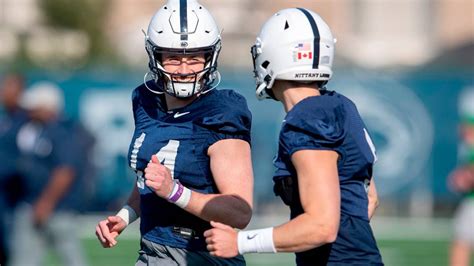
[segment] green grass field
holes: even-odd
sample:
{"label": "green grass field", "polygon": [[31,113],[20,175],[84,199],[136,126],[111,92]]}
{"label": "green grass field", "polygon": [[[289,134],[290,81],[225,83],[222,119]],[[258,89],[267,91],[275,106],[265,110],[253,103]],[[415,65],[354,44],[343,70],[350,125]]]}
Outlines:
{"label": "green grass field", "polygon": [[[448,241],[418,240],[384,240],[378,242],[385,264],[389,266],[442,266],[447,265],[448,259]],[[95,239],[85,239],[83,243],[88,260],[91,266],[117,265],[118,266],[134,265],[137,256],[138,244],[138,240],[122,239],[116,247],[111,249],[103,249]],[[264,254],[252,254],[246,255],[247,265],[252,266],[285,266],[294,265],[294,254],[274,254],[270,255]],[[50,257],[48,261],[47,265],[58,265],[55,261],[54,257]]]}
{"label": "green grass field", "polygon": [[[385,265],[390,266],[443,266],[448,265],[449,242],[451,235],[452,223],[450,219],[378,217],[371,222]],[[132,224],[119,238],[118,245],[111,249],[103,249],[95,237],[94,229],[97,222],[101,219],[103,215],[82,217],[79,221],[83,230],[80,234],[89,265],[94,266],[106,266],[111,265],[124,266],[133,265],[138,256],[139,240],[139,223]],[[245,256],[249,266],[289,266],[294,265],[294,254],[250,254]],[[279,224],[285,221],[285,217],[256,216],[251,221],[250,229],[259,228],[271,224]],[[55,257],[50,255],[45,265],[60,265]]]}

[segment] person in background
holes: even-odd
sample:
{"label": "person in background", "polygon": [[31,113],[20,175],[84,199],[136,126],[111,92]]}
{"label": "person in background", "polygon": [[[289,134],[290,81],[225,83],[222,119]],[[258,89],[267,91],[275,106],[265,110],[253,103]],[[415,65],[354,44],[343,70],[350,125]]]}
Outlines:
{"label": "person in background", "polygon": [[471,255],[474,248],[474,87],[464,90],[460,97],[460,114],[461,118],[460,133],[459,166],[451,173],[448,179],[449,186],[453,191],[463,194],[463,198],[456,212],[454,219],[454,236],[451,244],[450,261],[450,266],[466,266],[470,265]]}
{"label": "person in background", "polygon": [[26,112],[19,106],[19,101],[22,95],[24,86],[24,77],[19,73],[12,72],[5,74],[1,81],[0,88],[0,109],[4,110],[0,117],[0,212],[0,265],[6,265],[8,261],[11,231],[12,213],[23,194],[22,187],[22,179],[17,170],[17,161],[19,156],[19,152],[16,143],[16,137],[20,128],[28,119]]}
{"label": "person in background", "polygon": [[152,79],[137,87],[133,93],[132,100],[135,128],[129,151],[129,165],[137,173],[137,182],[127,204],[116,215],[100,221],[96,228],[96,235],[103,246],[107,248],[117,245],[117,236],[140,215],[141,247],[136,265],[245,265],[244,257],[237,254],[227,259],[213,257],[207,251],[203,232],[210,228],[209,221],[214,220],[242,229],[249,223],[252,212],[253,177],[250,148],[251,117],[245,98],[232,90],[221,90],[215,89],[221,79],[217,67],[217,60],[221,45],[220,32],[211,14],[195,0],[170,0],[152,17],[145,39]]}
{"label": "person in background", "polygon": [[77,234],[78,227],[76,216],[77,205],[81,199],[77,189],[79,168],[77,156],[80,151],[76,144],[74,134],[68,126],[64,124],[62,115],[64,104],[62,91],[54,84],[49,82],[39,82],[25,92],[20,102],[21,106],[28,111],[30,120],[21,127],[17,136],[17,145],[21,153],[18,168],[24,178],[25,197],[15,211],[12,242],[11,265],[43,265],[47,248],[50,246],[54,248],[63,265],[86,265]]}
{"label": "person in background", "polygon": [[279,11],[264,24],[255,45],[251,48],[257,85],[256,91],[258,99],[271,98],[281,102],[287,114],[281,125],[278,153],[274,161],[276,169],[273,179],[275,183],[274,190],[290,208],[292,220],[279,226],[262,229],[236,232],[230,227],[220,222],[211,222],[213,228],[205,232],[207,247],[212,255],[220,257],[232,257],[238,254],[255,253],[296,252],[296,265],[384,265],[369,222],[377,205],[377,195],[372,176],[376,157],[374,145],[354,103],[343,95],[326,89],[325,85],[331,77],[335,43],[329,27],[318,14],[304,8],[292,8]]}

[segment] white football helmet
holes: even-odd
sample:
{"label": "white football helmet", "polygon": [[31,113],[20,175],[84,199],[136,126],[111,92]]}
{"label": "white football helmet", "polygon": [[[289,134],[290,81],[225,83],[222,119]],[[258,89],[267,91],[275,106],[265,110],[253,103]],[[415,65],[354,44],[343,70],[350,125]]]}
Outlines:
{"label": "white football helmet", "polygon": [[301,8],[292,8],[282,10],[273,15],[263,26],[254,46],[252,46],[251,50],[254,66],[254,72],[257,86],[256,93],[258,99],[274,98],[271,89],[276,80],[289,80],[305,82],[321,81],[320,87],[329,81],[332,75],[332,65],[334,57],[334,49],[335,41],[329,27],[319,15],[309,10]]}
{"label": "white football helmet", "polygon": [[[200,93],[205,93],[214,88],[213,83],[220,80],[220,76],[217,70],[217,60],[221,47],[221,37],[218,27],[211,14],[201,5],[195,0],[168,0],[168,2],[156,12],[149,25],[145,38],[145,47],[149,57],[149,68],[153,77],[156,82],[163,82],[163,88],[165,92],[175,97],[184,98],[192,96]],[[204,54],[206,62],[203,70],[195,73],[185,74],[178,74],[165,71],[161,63],[162,54],[181,55]],[[176,77],[188,77],[187,82],[181,82],[177,81]],[[147,88],[156,93],[163,93],[162,91],[158,91]]]}

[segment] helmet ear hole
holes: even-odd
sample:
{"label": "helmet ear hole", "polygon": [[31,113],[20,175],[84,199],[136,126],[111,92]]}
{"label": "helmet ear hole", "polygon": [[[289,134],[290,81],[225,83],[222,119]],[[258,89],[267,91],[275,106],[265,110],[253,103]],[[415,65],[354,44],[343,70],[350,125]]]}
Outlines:
{"label": "helmet ear hole", "polygon": [[268,69],[267,68],[270,63],[270,62],[266,60],[267,61],[264,61],[261,65],[264,69]]}
{"label": "helmet ear hole", "polygon": [[264,81],[268,84],[271,82],[272,78],[270,75],[266,75],[264,79]]}

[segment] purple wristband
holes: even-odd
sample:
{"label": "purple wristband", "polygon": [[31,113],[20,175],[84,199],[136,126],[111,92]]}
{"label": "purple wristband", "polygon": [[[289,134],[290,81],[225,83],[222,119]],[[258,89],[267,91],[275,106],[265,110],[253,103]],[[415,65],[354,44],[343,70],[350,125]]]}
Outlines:
{"label": "purple wristband", "polygon": [[176,181],[177,186],[178,184],[178,189],[175,194],[171,196],[168,200],[173,203],[176,203],[179,198],[180,198],[183,193],[184,189],[184,186],[178,181]]}

